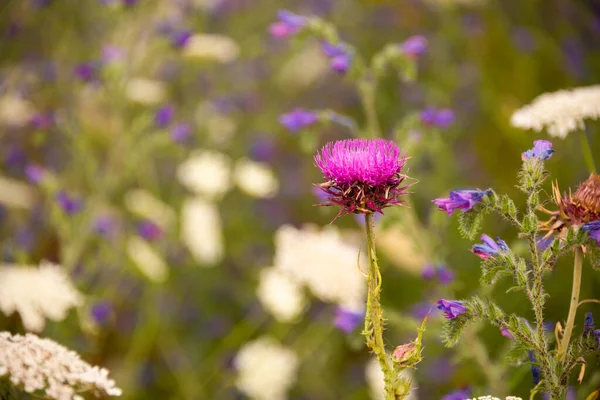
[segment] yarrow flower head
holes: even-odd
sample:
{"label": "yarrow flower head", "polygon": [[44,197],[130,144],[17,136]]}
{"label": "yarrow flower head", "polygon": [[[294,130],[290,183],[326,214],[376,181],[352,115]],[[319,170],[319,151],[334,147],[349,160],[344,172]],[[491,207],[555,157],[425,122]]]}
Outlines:
{"label": "yarrow flower head", "polygon": [[472,247],[471,251],[482,259],[485,260],[492,258],[497,254],[502,251],[508,252],[509,248],[505,242],[498,237],[496,242],[490,237],[482,233],[481,238],[484,244],[477,244]]}
{"label": "yarrow flower head", "polygon": [[18,386],[28,393],[43,392],[43,398],[65,400],[84,400],[78,393],[91,391],[108,396],[119,396],[123,393],[108,376],[109,371],[89,364],[82,360],[78,354],[49,339],[43,339],[33,334],[19,335],[12,335],[7,332],[0,332],[0,376],[7,376],[12,384]]}
{"label": "yarrow flower head", "polygon": [[541,210],[552,217],[548,220],[540,225],[540,229],[548,232],[546,238],[556,232],[560,233],[564,229],[572,226],[581,228],[590,231],[590,236],[598,241],[600,238],[600,233],[595,233],[600,230],[600,201],[600,176],[594,173],[592,173],[587,180],[580,184],[575,193],[569,192],[569,195],[562,196],[557,183],[553,185],[553,189],[554,201],[558,207],[558,211],[550,211],[542,207]]}
{"label": "yarrow flower head", "polygon": [[286,128],[294,133],[300,130],[310,126],[318,122],[318,114],[314,111],[298,108],[297,108],[292,111],[286,114],[282,114],[279,119],[279,122]]}
{"label": "yarrow flower head", "polygon": [[342,43],[335,45],[331,43],[327,42],[323,42],[322,46],[323,50],[327,56],[331,61],[331,68],[335,71],[341,74],[344,74],[350,69],[353,57],[353,52],[346,44]]}
{"label": "yarrow flower head", "polygon": [[308,18],[306,17],[295,14],[286,10],[282,10],[277,13],[278,21],[274,23],[269,26],[269,31],[272,36],[277,39],[282,39],[294,35],[300,31],[308,22]]}
{"label": "yarrow flower head", "polygon": [[442,311],[447,319],[452,319],[456,318],[461,315],[467,313],[467,308],[465,307],[463,302],[455,300],[448,300],[442,299],[438,301],[437,308]]}
{"label": "yarrow flower head", "polygon": [[416,58],[416,57],[420,56],[426,52],[428,45],[428,41],[424,36],[420,35],[416,35],[410,37],[400,44],[401,49],[403,53],[412,58]]}
{"label": "yarrow flower head", "polygon": [[450,216],[455,210],[460,209],[464,212],[472,210],[475,206],[481,202],[484,196],[490,194],[491,190],[458,190],[450,192],[449,198],[441,198],[431,201],[437,205],[438,205],[439,210],[446,211]]}
{"label": "yarrow flower head", "polygon": [[550,136],[564,138],[571,132],[584,128],[584,119],[600,119],[600,85],[582,87],[569,90],[561,90],[556,92],[543,94],[536,98],[532,103],[521,108],[514,113],[511,118],[511,124],[515,127],[540,131],[546,127]]}
{"label": "yarrow flower head", "polygon": [[326,181],[318,186],[328,195],[328,202],[322,205],[340,206],[339,216],[351,213],[370,213],[377,212],[382,213],[383,208],[400,204],[404,201],[397,198],[401,195],[406,194],[406,190],[409,186],[400,186],[406,177],[402,172],[406,162],[406,157],[400,155],[400,150],[394,142],[384,139],[349,139],[326,144],[314,157],[315,164],[322,172]]}
{"label": "yarrow flower head", "polygon": [[528,150],[522,154],[522,160],[525,160],[535,158],[543,160],[548,160],[552,155],[556,151],[551,148],[553,144],[549,141],[543,140],[535,140],[533,149]]}

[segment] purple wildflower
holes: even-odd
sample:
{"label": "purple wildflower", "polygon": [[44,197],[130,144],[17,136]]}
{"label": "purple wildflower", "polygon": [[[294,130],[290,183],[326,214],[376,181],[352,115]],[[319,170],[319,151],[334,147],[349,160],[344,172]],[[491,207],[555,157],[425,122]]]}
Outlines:
{"label": "purple wildflower", "polygon": [[179,143],[184,142],[191,136],[192,132],[192,128],[190,124],[184,123],[178,123],[172,127],[170,131],[170,135],[172,140]]}
{"label": "purple wildflower", "polygon": [[430,280],[435,278],[437,274],[437,268],[434,264],[427,263],[423,268],[421,274],[422,278],[426,280]]}
{"label": "purple wildflower", "polygon": [[90,62],[85,62],[87,63],[82,63],[77,65],[74,70],[74,74],[83,82],[90,82],[95,80],[97,73],[97,69],[94,64]]}
{"label": "purple wildflower", "polygon": [[462,400],[469,399],[471,396],[471,392],[470,388],[462,388],[453,391],[443,397],[442,396],[442,400]]}
{"label": "purple wildflower", "polygon": [[590,222],[583,225],[581,229],[585,231],[589,231],[589,237],[596,241],[597,244],[600,245],[600,220]]}
{"label": "purple wildflower", "polygon": [[450,126],[454,121],[455,117],[453,110],[447,108],[445,109],[437,109],[433,107],[428,107],[421,112],[421,120],[425,125],[436,126],[440,128],[446,128]]}
{"label": "purple wildflower", "polygon": [[102,60],[104,64],[109,64],[121,61],[125,58],[125,54],[122,48],[112,45],[104,45],[102,48]]}
{"label": "purple wildflower", "polygon": [[103,236],[110,238],[115,234],[117,228],[117,224],[115,220],[109,215],[99,215],[93,222],[93,227],[94,231]]}
{"label": "purple wildflower", "polygon": [[323,50],[328,58],[331,60],[331,68],[335,71],[341,74],[344,74],[350,69],[353,57],[353,52],[343,43],[337,45],[327,42],[323,42],[322,45]]}
{"label": "purple wildflower", "polygon": [[422,274],[422,278],[427,280],[436,279],[443,285],[447,285],[453,282],[454,278],[454,272],[445,265],[439,265],[427,264],[423,267]]}
{"label": "purple wildflower", "polygon": [[482,234],[481,237],[483,244],[477,244],[472,247],[471,251],[482,259],[485,260],[492,258],[501,251],[509,252],[509,248],[505,242],[498,237],[496,242],[490,237],[488,235]]}
{"label": "purple wildflower", "polygon": [[92,305],[90,312],[93,319],[100,325],[105,325],[110,319],[113,313],[113,309],[111,304],[106,301],[99,301]]}
{"label": "purple wildflower", "polygon": [[531,365],[531,370],[533,382],[536,386],[540,381],[540,367],[534,363],[538,362],[537,361],[533,350],[529,350],[529,358],[532,364]]}
{"label": "purple wildflower", "polygon": [[554,239],[552,236],[548,236],[550,237],[539,239],[536,244],[538,248],[540,251],[544,251],[553,243]]}
{"label": "purple wildflower", "polygon": [[551,149],[552,145],[551,141],[541,140],[534,141],[534,145],[533,149],[528,150],[522,154],[522,160],[525,160],[533,158],[537,158],[543,160],[548,160],[556,150]]}
{"label": "purple wildflower", "polygon": [[316,112],[304,109],[297,108],[292,111],[286,114],[282,114],[279,119],[280,123],[289,130],[295,133],[300,130],[314,124],[318,121],[318,115]]}
{"label": "purple wildflower", "polygon": [[45,176],[45,170],[41,166],[34,164],[30,164],[25,167],[25,174],[29,182],[36,184],[40,183],[44,178]]}
{"label": "purple wildflower", "polygon": [[329,195],[328,202],[322,205],[333,205],[341,207],[337,217],[351,213],[370,213],[377,212],[382,213],[383,208],[394,205],[399,205],[404,201],[397,198],[406,193],[407,186],[400,186],[406,177],[401,173],[406,161],[406,157],[400,155],[400,150],[394,142],[386,139],[349,139],[326,144],[314,157],[315,164],[322,172],[326,181],[318,186]]}
{"label": "purple wildflower", "polygon": [[139,223],[137,227],[138,234],[145,239],[149,241],[154,241],[160,239],[163,235],[163,231],[158,225],[151,221],[146,220]]}
{"label": "purple wildflower", "polygon": [[282,10],[277,13],[278,21],[274,23],[269,26],[269,31],[272,36],[277,39],[285,38],[293,35],[297,33],[305,26],[308,21],[308,18],[292,13],[286,10]]}
{"label": "purple wildflower", "polygon": [[178,48],[182,48],[188,43],[189,39],[193,36],[191,32],[188,30],[179,30],[181,31],[176,31],[171,34],[170,37],[171,43],[174,47]]}
{"label": "purple wildflower", "polygon": [[433,307],[433,305],[428,302],[421,302],[412,306],[410,312],[411,314],[415,319],[422,320],[430,313]]}
{"label": "purple wildflower", "polygon": [[343,307],[336,307],[335,312],[334,324],[336,328],[340,329],[344,333],[348,334],[354,331],[358,325],[359,325],[363,322],[365,315],[364,313],[350,310]]}
{"label": "purple wildflower", "polygon": [[156,126],[160,128],[164,128],[169,125],[172,121],[174,117],[175,113],[175,107],[170,104],[165,104],[159,108],[156,112],[154,116],[154,122]]}
{"label": "purple wildflower", "polygon": [[502,335],[502,336],[506,337],[512,340],[514,337],[512,333],[506,328],[501,326],[500,331]]}
{"label": "purple wildflower", "polygon": [[452,319],[456,318],[461,315],[467,313],[467,308],[465,307],[463,302],[454,300],[448,300],[442,299],[438,301],[437,308],[442,311],[447,319]]}
{"label": "purple wildflower", "polygon": [[56,200],[61,209],[68,215],[73,215],[79,212],[83,207],[83,202],[78,198],[63,191],[60,191],[56,196]]}
{"label": "purple wildflower", "polygon": [[480,203],[484,196],[490,194],[492,190],[486,190],[482,191],[478,190],[457,190],[450,192],[449,198],[441,198],[431,201],[437,205],[438,205],[439,210],[446,211],[450,216],[455,210],[460,209],[464,212],[472,210],[474,206]]}
{"label": "purple wildflower", "polygon": [[400,44],[402,52],[411,58],[415,58],[420,56],[425,53],[427,49],[428,43],[427,39],[421,35],[416,35],[410,37]]}
{"label": "purple wildflower", "polygon": [[47,130],[53,126],[54,122],[54,117],[52,113],[36,113],[32,118],[30,122],[31,126],[36,129],[41,130]]}
{"label": "purple wildflower", "polygon": [[592,313],[588,312],[585,317],[584,329],[583,333],[584,337],[586,337],[593,333],[595,326]]}

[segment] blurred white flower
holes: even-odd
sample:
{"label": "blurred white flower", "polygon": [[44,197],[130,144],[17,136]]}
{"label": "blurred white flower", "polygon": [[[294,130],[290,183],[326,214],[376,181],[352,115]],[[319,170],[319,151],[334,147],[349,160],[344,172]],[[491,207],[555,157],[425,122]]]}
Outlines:
{"label": "blurred white flower", "polygon": [[329,72],[330,66],[329,60],[323,54],[322,46],[315,44],[306,46],[300,50],[284,64],[279,73],[278,80],[279,85],[287,90],[292,89],[301,89],[310,85]]}
{"label": "blurred white flower", "polygon": [[196,194],[200,194],[212,198],[218,198],[223,196],[231,187],[231,161],[227,155],[218,152],[206,150],[194,154],[180,165],[177,171],[177,178],[185,187]]}
{"label": "blurred white flower", "polygon": [[262,337],[254,341],[245,344],[239,351],[234,361],[238,374],[236,385],[240,391],[253,399],[260,400],[282,400],[287,398],[287,392],[297,379],[298,357],[292,350],[286,348],[271,338]]}
{"label": "blurred white flower", "polygon": [[224,243],[221,219],[217,205],[201,198],[198,197],[194,198],[189,198],[184,201],[181,212],[181,237],[183,242],[188,248],[195,260],[204,266],[213,266],[222,260],[224,253]]}
{"label": "blurred white flower", "polygon": [[13,127],[21,127],[27,125],[30,121],[34,113],[34,109],[31,103],[21,98],[20,96],[10,94],[0,98],[0,125],[3,125]]}
{"label": "blurred white flower", "polygon": [[[384,375],[376,358],[372,357],[367,363],[365,370],[365,374],[366,380],[371,392],[371,400],[385,400],[385,392]],[[417,400],[418,398],[416,391],[411,386],[411,392],[405,398],[405,400]],[[411,374],[409,370],[405,370],[400,375],[411,380]]]}
{"label": "blurred white flower", "polygon": [[152,247],[149,243],[136,236],[133,236],[128,239],[127,246],[127,252],[130,258],[145,277],[151,281],[158,283],[165,282],[169,274],[168,268],[163,259]]}
{"label": "blurred white flower", "polygon": [[[486,396],[482,396],[475,398],[471,399],[474,400],[503,400],[501,399],[496,397],[490,396],[492,395],[488,395]],[[504,399],[506,400],[521,400],[523,399],[519,397],[509,396]],[[470,399],[464,399],[467,400],[472,400]]]}
{"label": "blurred white flower", "polygon": [[15,312],[19,314],[26,330],[40,332],[45,326],[45,319],[60,321],[66,318],[68,310],[83,303],[83,295],[74,286],[65,272],[59,266],[43,261],[39,267],[27,266],[7,265],[0,267],[0,310],[8,316]]}
{"label": "blurred white flower", "polygon": [[584,128],[584,119],[600,119],[600,85],[589,86],[543,94],[534,99],[530,104],[517,110],[511,117],[511,126],[526,129],[532,129],[538,132],[545,128],[550,136],[564,138],[571,132]]}
{"label": "blurred white flower", "polygon": [[231,38],[223,35],[213,34],[196,34],[190,37],[183,50],[184,57],[195,58],[223,63],[227,63],[233,61],[239,56],[240,48],[238,44]]}
{"label": "blurred white flower", "polygon": [[143,218],[151,220],[164,228],[171,226],[176,217],[175,213],[171,207],[154,196],[153,194],[146,190],[138,189],[129,190],[125,195],[124,202],[126,208],[131,212]]}
{"label": "blurred white flower", "polygon": [[237,161],[234,174],[234,179],[238,187],[245,193],[250,196],[257,198],[270,198],[276,195],[279,189],[279,183],[273,171],[268,164],[254,161],[245,158]]}
{"label": "blurred white flower", "polygon": [[[284,225],[278,229],[275,235],[275,249],[274,265],[285,272],[300,284],[306,285],[315,296],[323,301],[334,303],[352,310],[363,311],[366,294],[366,288],[365,277],[358,271],[358,248],[345,243],[342,239],[338,230],[332,226],[324,229],[310,228],[297,229],[291,226]],[[360,262],[362,266],[366,265],[365,257],[361,257]]]}
{"label": "blurred white flower", "polygon": [[430,7],[450,8],[459,6],[468,7],[479,7],[484,5],[488,3],[488,0],[424,0]]}
{"label": "blurred white flower", "polygon": [[155,105],[161,103],[165,99],[167,91],[166,85],[162,82],[139,77],[137,78],[132,78],[127,84],[125,91],[126,97],[131,101],[146,105]]}
{"label": "blurred white flower", "polygon": [[192,5],[197,9],[204,11],[211,11],[217,8],[224,0],[192,0]]}
{"label": "blurred white flower", "polygon": [[0,176],[0,204],[8,207],[17,208],[29,209],[33,206],[34,200],[34,188],[30,185],[4,176]]}
{"label": "blurred white flower", "polygon": [[21,388],[26,392],[43,391],[46,398],[61,400],[84,400],[77,393],[92,391],[109,396],[119,396],[123,393],[108,376],[109,371],[89,364],[82,360],[78,354],[51,340],[40,338],[34,334],[18,335],[12,335],[8,332],[0,332],[0,376],[6,376],[12,384]]}
{"label": "blurred white flower", "polygon": [[304,309],[305,305],[305,298],[301,286],[289,277],[281,270],[273,267],[269,267],[262,270],[260,274],[260,279],[257,291],[257,296],[263,307],[267,310],[280,322],[290,322],[296,319]]}

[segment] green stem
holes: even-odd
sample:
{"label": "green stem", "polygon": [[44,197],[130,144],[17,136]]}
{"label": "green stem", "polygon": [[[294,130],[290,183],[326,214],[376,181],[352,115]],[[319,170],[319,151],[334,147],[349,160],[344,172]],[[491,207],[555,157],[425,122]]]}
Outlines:
{"label": "green stem", "polygon": [[358,89],[360,97],[365,114],[367,129],[369,137],[381,137],[381,131],[378,120],[375,104],[376,85],[377,85],[376,81],[368,77],[364,77],[358,84]]}
{"label": "green stem", "polygon": [[369,348],[376,356],[384,375],[385,385],[386,400],[395,400],[394,387],[394,382],[393,371],[390,367],[385,350],[385,346],[383,338],[384,322],[380,301],[381,277],[377,261],[374,240],[374,226],[373,215],[368,212],[365,216],[369,262],[369,268],[367,281],[368,289],[367,305],[364,334],[366,338],[366,343]]}
{"label": "green stem", "polygon": [[586,164],[591,174],[596,172],[595,162],[587,134],[587,130],[585,129],[581,131],[580,138]]}
{"label": "green stem", "polygon": [[559,360],[563,362],[567,353],[570,339],[573,331],[577,308],[579,303],[579,299],[581,283],[583,259],[583,253],[581,247],[577,246],[575,250],[572,291],[568,316],[564,335],[562,339],[559,351]]}

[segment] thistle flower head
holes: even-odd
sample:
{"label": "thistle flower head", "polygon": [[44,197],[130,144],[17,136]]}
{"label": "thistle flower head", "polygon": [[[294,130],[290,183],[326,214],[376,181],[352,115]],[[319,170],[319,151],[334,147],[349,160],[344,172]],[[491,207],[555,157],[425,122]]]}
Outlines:
{"label": "thistle flower head", "polygon": [[314,157],[315,164],[322,172],[326,181],[318,186],[328,195],[328,203],[322,204],[340,206],[339,216],[351,213],[365,213],[382,212],[383,208],[403,203],[397,196],[405,194],[408,186],[400,186],[406,177],[402,172],[406,162],[406,157],[400,155],[400,150],[394,142],[384,139],[349,139],[326,144]]}
{"label": "thistle flower head", "polygon": [[552,215],[549,220],[541,224],[540,228],[548,232],[546,238],[556,232],[560,233],[565,227],[583,227],[583,229],[592,231],[591,235],[600,228],[600,223],[597,227],[594,223],[600,219],[600,176],[593,172],[588,179],[579,185],[574,194],[570,190],[568,195],[561,195],[559,188],[557,183],[553,185],[554,200],[559,209],[555,211],[550,211],[542,207],[541,210],[547,214]]}

